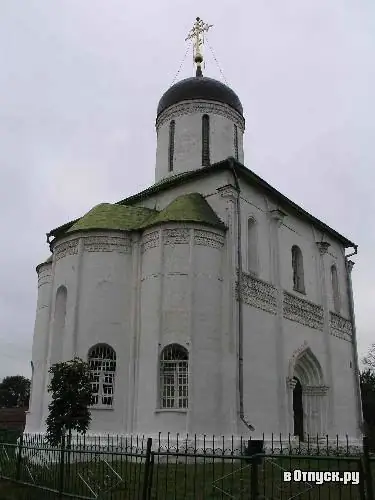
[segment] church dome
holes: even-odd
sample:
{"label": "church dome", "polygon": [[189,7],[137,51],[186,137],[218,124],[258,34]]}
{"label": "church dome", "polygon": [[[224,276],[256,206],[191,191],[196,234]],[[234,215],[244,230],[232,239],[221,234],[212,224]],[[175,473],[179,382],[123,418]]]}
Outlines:
{"label": "church dome", "polygon": [[167,90],[161,98],[158,105],[157,112],[158,116],[167,108],[182,101],[200,99],[218,102],[228,105],[243,116],[243,107],[237,95],[231,88],[217,80],[208,77],[196,76],[181,80]]}

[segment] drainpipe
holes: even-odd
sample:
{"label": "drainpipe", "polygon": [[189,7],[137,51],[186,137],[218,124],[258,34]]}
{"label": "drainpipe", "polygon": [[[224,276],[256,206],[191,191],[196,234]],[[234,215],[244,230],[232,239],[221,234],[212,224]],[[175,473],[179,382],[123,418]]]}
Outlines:
{"label": "drainpipe", "polygon": [[360,432],[363,432],[363,419],[360,382],[359,374],[360,372],[359,367],[357,345],[357,340],[355,320],[354,305],[353,291],[352,287],[351,270],[354,264],[353,262],[349,260],[349,257],[356,255],[358,251],[358,246],[353,244],[354,252],[346,256],[345,255],[345,259],[347,274],[347,283],[349,306],[349,310],[350,318],[352,325],[352,344],[353,348],[354,370],[355,383],[357,398],[358,424]]}
{"label": "drainpipe", "polygon": [[241,297],[242,291],[242,264],[241,235],[241,223],[240,200],[240,187],[236,170],[235,169],[235,161],[233,158],[229,158],[230,167],[234,177],[236,192],[237,190],[236,205],[237,231],[237,273],[238,307],[238,375],[239,405],[239,415],[240,419],[250,431],[254,431],[255,429],[246,419],[244,414],[243,391],[244,384],[243,383],[243,310]]}

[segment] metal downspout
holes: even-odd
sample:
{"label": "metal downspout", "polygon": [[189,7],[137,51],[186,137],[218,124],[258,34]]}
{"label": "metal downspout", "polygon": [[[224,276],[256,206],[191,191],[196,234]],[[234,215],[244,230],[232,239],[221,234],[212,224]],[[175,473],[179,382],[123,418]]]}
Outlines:
{"label": "metal downspout", "polygon": [[361,397],[360,380],[359,376],[360,372],[359,367],[357,345],[357,340],[355,320],[354,305],[353,291],[352,287],[351,270],[352,263],[348,259],[352,256],[357,254],[358,250],[358,246],[356,244],[354,247],[354,252],[346,256],[345,256],[347,276],[347,282],[349,305],[349,310],[350,318],[352,325],[352,342],[354,365],[354,371],[355,383],[357,398],[358,426],[361,433],[364,429],[363,424],[362,404]]}
{"label": "metal downspout", "polygon": [[234,158],[229,158],[229,160],[235,183],[237,193],[236,202],[237,234],[237,277],[238,309],[238,379],[239,383],[238,387],[239,393],[239,415],[240,419],[250,431],[254,431],[255,429],[246,419],[244,414],[243,391],[244,386],[243,381],[243,310],[241,297],[242,289],[242,264],[241,233],[241,223],[240,200],[240,187],[237,174],[235,168]]}

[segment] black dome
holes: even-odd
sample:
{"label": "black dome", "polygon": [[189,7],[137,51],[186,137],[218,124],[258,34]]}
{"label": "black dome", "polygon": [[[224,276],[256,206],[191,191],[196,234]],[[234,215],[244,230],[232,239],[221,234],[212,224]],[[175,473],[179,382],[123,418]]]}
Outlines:
{"label": "black dome", "polygon": [[170,106],[186,100],[204,99],[205,100],[220,102],[230,106],[242,115],[243,113],[243,107],[238,97],[233,90],[226,85],[217,80],[206,77],[195,76],[180,81],[168,89],[160,99],[157,110],[157,116]]}

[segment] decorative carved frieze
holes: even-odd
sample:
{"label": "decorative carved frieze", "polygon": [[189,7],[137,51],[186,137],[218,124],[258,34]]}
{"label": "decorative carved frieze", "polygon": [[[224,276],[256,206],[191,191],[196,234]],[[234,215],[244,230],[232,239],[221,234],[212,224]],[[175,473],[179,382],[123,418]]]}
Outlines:
{"label": "decorative carved frieze", "polygon": [[351,321],[347,319],[334,312],[330,312],[330,333],[335,336],[343,339],[348,341],[352,341],[352,326]]}
{"label": "decorative carved frieze", "polygon": [[[277,314],[277,302],[276,289],[270,284],[251,275],[246,273],[242,273],[242,289],[240,294],[243,302],[251,306],[264,310],[273,314]],[[239,294],[237,293],[237,299]]]}
{"label": "decorative carved frieze", "polygon": [[158,247],[160,244],[160,234],[159,230],[158,230],[147,234],[143,236],[142,241],[141,248],[141,252],[143,253],[147,251],[147,250],[151,248]]}
{"label": "decorative carved frieze", "polygon": [[190,240],[190,231],[189,229],[181,228],[178,228],[174,229],[164,229],[163,232],[163,244],[165,245],[188,244]]}
{"label": "decorative carved frieze", "polygon": [[284,317],[292,321],[294,321],[309,327],[323,331],[324,319],[323,307],[284,291],[283,308],[283,313]]}
{"label": "decorative carved frieze", "polygon": [[188,101],[174,105],[165,110],[158,118],[156,122],[156,129],[158,130],[165,122],[169,122],[170,120],[179,116],[198,113],[207,114],[216,114],[224,117],[236,124],[243,133],[245,129],[245,120],[240,114],[228,106],[224,104],[201,100],[195,100],[191,102]]}
{"label": "decorative carved frieze", "polygon": [[54,254],[56,261],[66,256],[78,254],[78,250],[79,238],[63,242],[57,245],[54,250]]}
{"label": "decorative carved frieze", "polygon": [[101,236],[88,236],[83,238],[84,251],[91,252],[108,252],[129,253],[131,250],[131,239],[127,236]]}
{"label": "decorative carved frieze", "polygon": [[204,230],[194,230],[194,245],[201,245],[208,246],[214,248],[222,248],[224,245],[225,239],[223,236],[213,232]]}
{"label": "decorative carved frieze", "polygon": [[225,185],[218,188],[217,187],[217,192],[224,198],[228,198],[233,201],[237,199],[238,195],[238,191],[236,189],[233,185]]}
{"label": "decorative carved frieze", "polygon": [[49,266],[44,266],[40,268],[39,267],[38,278],[38,287],[41,287],[42,285],[51,283],[52,279],[52,269],[51,265],[47,265]]}
{"label": "decorative carved frieze", "polygon": [[322,256],[326,254],[328,250],[329,247],[331,246],[330,243],[322,241],[318,242],[316,242],[316,244],[318,248],[319,252]]}
{"label": "decorative carved frieze", "polygon": [[315,386],[311,385],[309,386],[303,386],[302,389],[303,394],[311,396],[322,396],[326,395],[329,389],[329,387],[328,386],[320,385]]}

